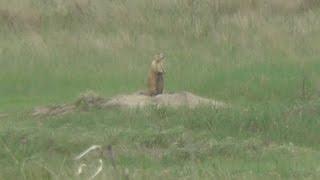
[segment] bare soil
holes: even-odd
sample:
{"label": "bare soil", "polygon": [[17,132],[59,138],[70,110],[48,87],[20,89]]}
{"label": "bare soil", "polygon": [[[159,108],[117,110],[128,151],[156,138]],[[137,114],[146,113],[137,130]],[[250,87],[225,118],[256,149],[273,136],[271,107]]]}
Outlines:
{"label": "bare soil", "polygon": [[154,96],[147,96],[140,93],[136,93],[125,95],[119,95],[108,99],[100,96],[95,93],[91,91],[81,94],[79,97],[74,103],[42,107],[38,107],[33,110],[32,115],[36,116],[49,115],[62,115],[73,112],[77,110],[88,110],[92,108],[108,109],[113,107],[118,108],[143,108],[148,106],[163,107],[168,107],[177,108],[181,107],[194,108],[202,106],[209,106],[213,108],[222,108],[227,107],[226,103],[198,96],[189,92],[167,93],[161,94]]}

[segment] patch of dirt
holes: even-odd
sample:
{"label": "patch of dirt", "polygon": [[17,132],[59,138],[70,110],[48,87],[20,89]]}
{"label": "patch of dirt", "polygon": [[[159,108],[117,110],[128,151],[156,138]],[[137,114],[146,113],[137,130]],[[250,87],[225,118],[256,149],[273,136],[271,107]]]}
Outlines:
{"label": "patch of dirt", "polygon": [[195,108],[201,106],[209,106],[217,108],[226,107],[226,104],[222,102],[209,99],[198,96],[189,92],[181,92],[179,93],[165,94],[161,94],[153,98],[153,103],[154,103],[158,106],[165,106],[178,107],[183,106],[191,108]]}
{"label": "patch of dirt", "polygon": [[153,105],[157,107],[171,107],[175,108],[182,107],[195,108],[201,106],[210,106],[219,108],[227,106],[226,105],[226,104],[222,102],[217,101],[201,97],[193,94],[189,92],[181,92],[179,93],[169,93],[161,94],[152,97],[144,95],[137,93],[129,95],[123,95],[117,96],[111,99],[104,104],[102,105],[105,107],[110,107],[114,106],[119,107],[125,107],[129,108],[144,107],[151,105]]}
{"label": "patch of dirt", "polygon": [[228,106],[223,102],[217,101],[210,99],[204,98],[193,94],[189,92],[169,93],[162,94],[152,97],[144,95],[140,93],[135,93],[127,95],[119,95],[109,99],[102,97],[91,91],[89,91],[80,95],[78,99],[74,102],[75,103],[59,105],[35,108],[32,113],[33,116],[54,115],[62,115],[73,112],[77,110],[89,110],[93,108],[107,109],[112,107],[119,108],[141,108],[149,106],[164,107],[169,107],[176,108],[180,107],[195,108],[201,106],[209,106],[213,108],[223,108]]}
{"label": "patch of dirt", "polygon": [[43,107],[38,107],[33,110],[32,115],[35,116],[47,115],[51,116],[58,115],[62,115],[70,113],[75,111],[76,110],[76,106],[75,105],[71,105],[63,104],[64,105],[59,105]]}
{"label": "patch of dirt", "polygon": [[88,110],[92,108],[100,108],[104,106],[102,105],[108,101],[109,100],[105,98],[100,96],[94,92],[93,91],[89,91],[81,94],[80,95],[74,103],[75,107],[76,107],[83,110]]}
{"label": "patch of dirt", "polygon": [[151,101],[152,97],[136,93],[137,94],[125,95],[119,95],[112,98],[108,101],[106,101],[103,105],[103,107],[113,107],[128,108],[132,108],[136,107],[137,108],[141,108],[146,106],[151,105]]}

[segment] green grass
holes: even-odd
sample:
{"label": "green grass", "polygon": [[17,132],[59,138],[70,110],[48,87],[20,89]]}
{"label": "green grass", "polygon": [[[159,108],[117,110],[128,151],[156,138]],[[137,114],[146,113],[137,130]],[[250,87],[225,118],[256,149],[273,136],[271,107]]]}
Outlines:
{"label": "green grass", "polygon": [[[179,1],[163,0],[159,1],[133,0],[110,1],[100,0],[88,2],[84,0],[56,1],[27,0],[22,2],[15,0],[1,0],[0,6],[0,114],[7,113],[7,117],[0,117],[0,179],[78,179],[75,173],[79,163],[73,160],[76,155],[93,144],[107,145],[112,143],[119,174],[113,169],[109,160],[104,156],[104,169],[97,179],[124,178],[123,171],[127,168],[131,179],[320,179],[319,117],[320,33],[320,4],[313,0],[308,0],[300,4],[288,0],[270,1],[210,1]],[[33,107],[73,102],[80,93],[90,89],[106,97],[138,91],[145,88],[147,72],[152,55],[161,51],[167,55],[167,73],[165,77],[165,90],[170,92],[189,91],[205,97],[221,100],[233,105],[230,109],[216,110],[201,108],[193,110],[164,108],[160,109],[148,108],[141,110],[93,110],[56,117],[35,118],[29,115]],[[86,161],[94,167],[98,157],[91,157]],[[87,172],[82,178],[88,177],[91,173]]]}
{"label": "green grass", "polygon": [[[56,176],[60,179],[67,179],[73,177],[79,163],[73,161],[73,157],[92,144],[113,145],[118,168],[122,170],[128,168],[132,178],[152,178],[159,179],[181,177],[179,178],[205,179],[220,178],[225,179],[234,178],[253,179],[278,177],[285,178],[319,178],[318,170],[320,154],[317,150],[319,147],[317,115],[311,115],[303,111],[303,118],[282,114],[280,110],[265,104],[265,108],[249,107],[247,111],[238,108],[214,111],[210,109],[200,109],[191,112],[186,109],[175,110],[169,109],[148,109],[144,111],[122,111],[118,110],[82,112],[60,117],[54,117],[42,119],[29,117],[21,114],[5,120],[2,130],[2,144],[8,147],[9,151],[5,149],[1,152],[1,164],[5,165],[1,175],[4,180],[9,177],[33,179],[37,178],[41,179]],[[115,176],[109,160],[105,159],[106,171],[103,171],[102,177]],[[88,161],[94,163],[94,157]],[[51,171],[45,170],[44,166]]]}

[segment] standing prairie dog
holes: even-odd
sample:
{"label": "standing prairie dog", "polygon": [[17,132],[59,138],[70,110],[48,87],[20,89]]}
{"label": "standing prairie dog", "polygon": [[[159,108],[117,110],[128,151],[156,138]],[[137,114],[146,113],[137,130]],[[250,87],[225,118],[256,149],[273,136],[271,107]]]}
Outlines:
{"label": "standing prairie dog", "polygon": [[163,92],[164,86],[164,77],[163,77],[165,72],[164,67],[164,63],[165,57],[163,53],[160,53],[155,55],[151,64],[150,70],[148,76],[148,93],[146,93],[150,96],[153,96],[164,93]]}

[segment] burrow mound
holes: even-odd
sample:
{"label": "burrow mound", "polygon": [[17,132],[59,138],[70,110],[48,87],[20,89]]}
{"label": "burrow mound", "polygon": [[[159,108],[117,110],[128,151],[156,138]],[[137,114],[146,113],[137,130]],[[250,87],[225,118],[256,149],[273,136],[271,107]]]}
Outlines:
{"label": "burrow mound", "polygon": [[127,95],[119,95],[112,98],[106,98],[102,97],[91,91],[89,91],[80,95],[78,99],[74,102],[69,104],[55,105],[54,106],[38,107],[33,110],[32,115],[36,116],[47,115],[60,115],[69,113],[73,112],[77,110],[88,110],[92,108],[106,109],[114,107],[119,108],[143,108],[148,106],[163,107],[168,107],[177,108],[181,107],[194,108],[201,106],[208,106],[214,108],[222,108],[227,107],[227,104],[223,102],[205,98],[196,95],[189,92],[169,93],[160,94],[152,97],[144,95],[140,93],[135,93]]}

